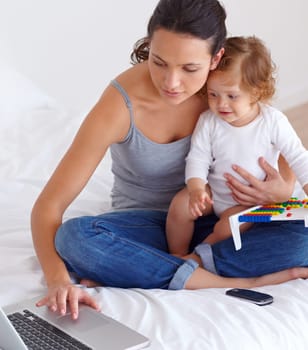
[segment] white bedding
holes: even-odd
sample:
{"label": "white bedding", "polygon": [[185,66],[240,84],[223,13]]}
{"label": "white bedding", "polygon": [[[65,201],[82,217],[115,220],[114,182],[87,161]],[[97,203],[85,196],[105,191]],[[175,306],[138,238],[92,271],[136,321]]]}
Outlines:
{"label": "white bedding", "polygon": [[[132,289],[128,290],[104,287],[88,289],[101,303],[102,311],[144,334],[152,340],[151,350],[165,349],[198,350],[208,349],[215,350],[234,349],[265,350],[308,350],[308,280],[295,280],[281,285],[257,288],[261,291],[272,294],[276,300],[273,304],[261,307],[225,296],[225,289],[214,289],[191,291],[176,291]],[[81,121],[81,116],[71,116],[66,113],[51,99],[38,90],[23,77],[11,76],[7,79],[15,79],[13,86],[23,86],[22,89],[5,90],[0,78],[0,92],[7,95],[0,102],[0,160],[1,164],[0,183],[0,280],[0,305],[4,306],[17,300],[43,294],[46,290],[43,276],[32,246],[29,224],[30,211],[34,201],[71,140]],[[112,181],[110,170],[110,159],[102,163],[87,187],[74,204],[65,214],[65,218],[85,214],[97,214],[109,208],[109,193]]]}

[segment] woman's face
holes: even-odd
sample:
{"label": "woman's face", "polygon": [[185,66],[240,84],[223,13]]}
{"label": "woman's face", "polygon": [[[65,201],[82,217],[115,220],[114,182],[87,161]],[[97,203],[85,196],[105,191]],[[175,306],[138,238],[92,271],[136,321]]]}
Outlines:
{"label": "woman's face", "polygon": [[223,49],[214,57],[211,56],[210,49],[210,44],[208,40],[203,40],[189,35],[176,33],[163,29],[159,29],[154,32],[150,45],[148,64],[151,77],[153,83],[160,95],[167,103],[176,105],[179,104],[198,92],[205,85],[209,71],[216,67],[223,53]]}

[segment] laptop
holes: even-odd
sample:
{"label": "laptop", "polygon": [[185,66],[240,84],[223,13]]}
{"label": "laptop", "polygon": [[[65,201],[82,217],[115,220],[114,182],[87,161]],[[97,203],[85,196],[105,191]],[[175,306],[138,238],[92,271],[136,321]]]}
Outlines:
{"label": "laptop", "polygon": [[43,350],[47,349],[54,350],[64,349],[75,350],[79,349],[86,350],[92,349],[95,350],[135,350],[147,347],[150,343],[149,339],[132,329],[111,318],[104,315],[85,305],[80,305],[79,316],[77,320],[72,320],[69,312],[63,316],[52,312],[46,307],[36,307],[35,302],[40,299],[36,297],[32,299],[23,301],[0,309],[0,350]]}

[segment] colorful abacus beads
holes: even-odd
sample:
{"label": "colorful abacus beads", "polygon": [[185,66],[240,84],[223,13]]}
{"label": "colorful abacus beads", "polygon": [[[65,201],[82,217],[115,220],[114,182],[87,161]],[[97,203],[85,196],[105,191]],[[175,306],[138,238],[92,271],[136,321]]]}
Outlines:
{"label": "colorful abacus beads", "polygon": [[239,216],[239,218],[238,218],[240,222],[267,222],[271,221],[271,217],[274,215],[278,215],[284,212],[285,210],[286,209],[281,206],[276,204],[274,205],[268,205],[252,210],[252,211]]}

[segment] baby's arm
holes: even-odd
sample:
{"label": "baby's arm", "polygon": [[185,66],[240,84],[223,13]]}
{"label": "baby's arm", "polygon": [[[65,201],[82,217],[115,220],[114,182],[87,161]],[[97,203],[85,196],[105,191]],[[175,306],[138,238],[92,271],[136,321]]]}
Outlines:
{"label": "baby's arm", "polygon": [[205,182],[205,181],[200,178],[192,178],[187,181],[187,185],[189,196],[189,209],[192,215],[196,218],[203,215],[206,215],[212,212],[212,208],[213,200],[212,202],[209,186]]}

